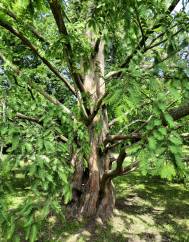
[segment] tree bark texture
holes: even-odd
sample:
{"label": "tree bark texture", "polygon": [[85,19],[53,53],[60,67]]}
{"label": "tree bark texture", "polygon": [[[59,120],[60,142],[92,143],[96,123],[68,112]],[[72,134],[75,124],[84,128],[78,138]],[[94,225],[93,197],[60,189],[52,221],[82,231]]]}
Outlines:
{"label": "tree bark texture", "polygon": [[[75,157],[74,160],[75,172],[73,176],[73,197],[72,201],[69,205],[71,214],[76,216],[80,215],[86,217],[91,217],[96,216],[100,217],[104,220],[111,216],[115,203],[115,193],[113,184],[110,178],[107,181],[102,183],[102,178],[106,172],[110,169],[110,159],[108,150],[105,154],[100,148],[102,146],[108,132],[108,119],[106,107],[102,104],[97,112],[87,126],[90,145],[90,154],[87,158],[88,164],[88,168],[84,170],[82,160]],[[95,109],[99,101],[105,94],[105,85],[103,77],[104,75],[104,44],[102,40],[95,40],[91,32],[87,32],[87,35],[93,46],[95,51],[90,60],[88,69],[84,72],[84,87],[88,97],[88,112],[92,115],[96,111]]]}

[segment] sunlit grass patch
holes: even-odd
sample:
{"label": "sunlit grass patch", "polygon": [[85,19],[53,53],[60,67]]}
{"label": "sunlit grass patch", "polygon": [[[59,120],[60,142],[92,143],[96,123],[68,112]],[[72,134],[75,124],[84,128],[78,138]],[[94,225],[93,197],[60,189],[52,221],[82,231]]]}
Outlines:
{"label": "sunlit grass patch", "polygon": [[[67,221],[52,213],[49,214],[44,223],[40,232],[41,237],[40,241],[59,242],[66,241],[71,242],[78,241],[82,242],[89,241],[104,242],[108,241],[113,242],[117,241],[121,242],[130,241],[152,241],[156,242],[161,241],[174,241],[178,242],[183,241],[189,241],[189,189],[183,184],[179,184],[171,182],[162,181],[157,178],[149,178],[141,176],[139,173],[132,173],[127,176],[116,178],[114,182],[117,193],[116,206],[112,217],[107,224],[91,225],[86,221],[79,221],[75,220]],[[10,210],[14,210],[24,203],[27,198],[32,197],[33,201],[38,203],[43,201],[43,199],[35,197],[35,195],[30,193],[26,188],[12,193],[6,194],[6,200],[9,205]],[[23,177],[16,175],[15,182],[22,182]],[[64,215],[64,210],[61,211]],[[40,217],[40,210],[38,215]]]}

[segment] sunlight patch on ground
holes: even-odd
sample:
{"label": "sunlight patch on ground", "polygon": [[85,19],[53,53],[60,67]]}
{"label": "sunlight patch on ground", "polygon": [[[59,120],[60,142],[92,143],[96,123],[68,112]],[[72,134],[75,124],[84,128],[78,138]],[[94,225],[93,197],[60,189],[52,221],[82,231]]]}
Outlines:
{"label": "sunlight patch on ground", "polygon": [[[171,242],[189,241],[189,189],[182,184],[172,183],[152,178],[142,177],[139,173],[134,173],[127,176],[119,178],[115,180],[115,185],[117,193],[116,206],[114,210],[114,214],[108,223],[89,226],[83,221],[69,221],[62,222],[53,214],[48,218],[42,232],[43,236],[41,241],[58,242],[143,242],[158,242],[162,241]],[[7,194],[7,201],[11,209],[17,208],[21,204],[29,197],[34,196],[26,190],[16,192],[18,193]],[[21,178],[17,177],[19,182],[23,182]],[[35,202],[40,202],[39,198]]]}

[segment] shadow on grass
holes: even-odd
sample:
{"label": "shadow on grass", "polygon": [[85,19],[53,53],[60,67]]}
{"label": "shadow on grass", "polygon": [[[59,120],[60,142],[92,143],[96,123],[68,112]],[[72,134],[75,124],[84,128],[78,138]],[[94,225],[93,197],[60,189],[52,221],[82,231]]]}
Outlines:
{"label": "shadow on grass", "polygon": [[150,178],[148,179],[137,174],[132,174],[127,177],[119,178],[116,181],[116,185],[118,192],[118,198],[116,202],[116,207],[121,213],[120,215],[126,226],[129,225],[133,232],[135,232],[133,224],[146,228],[146,230],[153,231],[153,233],[139,232],[142,229],[138,229],[138,240],[151,241],[189,241],[189,190],[182,184],[171,183],[156,179]]}
{"label": "shadow on grass", "polygon": [[[189,189],[182,184],[171,183],[161,180],[143,177],[136,173],[134,173],[125,177],[117,178],[115,183],[117,194],[116,206],[114,211],[114,215],[108,223],[104,225],[96,225],[92,222],[84,223],[80,223],[77,221],[66,222],[65,224],[56,224],[50,228],[52,236],[45,237],[39,242],[46,241],[53,241],[60,242],[64,241],[71,242],[82,242],[86,241],[97,242],[135,242],[139,241],[158,242],[189,242]],[[44,236],[46,232],[49,228],[44,230]]]}
{"label": "shadow on grass", "polygon": [[[96,225],[90,222],[67,221],[64,223],[58,221],[56,217],[49,217],[45,225],[42,229],[40,242],[65,242],[82,242],[86,241],[97,242],[135,242],[139,241],[158,242],[158,241],[165,242],[189,242],[189,189],[182,184],[176,184],[152,178],[141,177],[138,173],[134,173],[127,176],[115,179],[115,185],[117,193],[117,199],[113,217],[111,219],[106,225]],[[21,178],[17,180],[19,188],[22,182]]]}

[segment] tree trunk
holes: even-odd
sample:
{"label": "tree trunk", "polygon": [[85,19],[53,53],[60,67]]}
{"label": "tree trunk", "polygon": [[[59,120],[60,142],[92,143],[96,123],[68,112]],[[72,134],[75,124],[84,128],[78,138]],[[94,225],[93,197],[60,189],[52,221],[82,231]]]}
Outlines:
{"label": "tree trunk", "polygon": [[74,216],[80,215],[86,217],[96,216],[100,217],[104,220],[111,216],[114,207],[115,201],[115,193],[112,181],[108,178],[105,183],[102,179],[105,172],[110,169],[110,164],[109,153],[101,154],[99,147],[99,145],[102,140],[103,132],[99,133],[96,131],[95,126],[96,120],[89,126],[90,144],[91,148],[90,152],[90,156],[88,158],[88,168],[84,169],[82,162],[82,160],[77,160],[76,157],[74,163],[75,167],[75,171],[72,182],[73,186],[73,198],[69,206],[69,215]]}
{"label": "tree trunk", "polygon": [[91,217],[100,217],[103,221],[110,217],[112,214],[115,203],[115,192],[113,184],[110,178],[106,180],[108,181],[102,183],[102,177],[104,173],[104,169],[98,165],[103,163],[98,163],[97,161],[102,162],[102,157],[98,157],[97,152],[91,152],[90,160],[91,162],[89,167],[85,171],[82,165],[82,161],[80,160],[77,161],[77,167],[74,174],[73,179],[73,198],[71,202],[68,207],[69,207],[69,216],[78,217],[76,216]]}
{"label": "tree trunk", "polygon": [[[102,184],[102,178],[105,172],[110,169],[110,160],[108,152],[104,153],[100,150],[108,132],[108,120],[107,111],[105,105],[101,105],[99,109],[91,121],[87,126],[90,142],[90,154],[88,158],[88,169],[84,170],[82,163],[82,160],[75,159],[75,173],[73,177],[73,199],[70,205],[70,210],[71,214],[76,216],[81,215],[85,217],[98,216],[104,220],[111,216],[115,202],[115,194],[113,185],[111,179]],[[95,51],[90,60],[88,70],[84,74],[84,87],[88,97],[87,109],[90,116],[94,112],[98,101],[102,98],[105,93],[105,85],[103,77],[104,75],[104,44],[102,40],[95,40],[91,32],[88,32],[87,35]]]}

